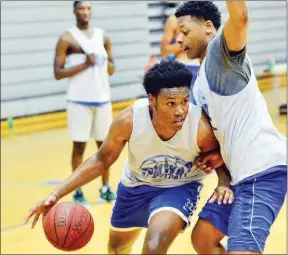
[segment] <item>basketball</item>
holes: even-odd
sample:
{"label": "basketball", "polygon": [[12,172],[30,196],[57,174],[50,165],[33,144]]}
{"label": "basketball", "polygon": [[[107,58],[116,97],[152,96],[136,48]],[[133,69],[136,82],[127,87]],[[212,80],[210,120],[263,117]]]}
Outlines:
{"label": "basketball", "polygon": [[45,217],[43,222],[43,226],[46,237],[51,244],[58,249],[65,251],[74,251],[83,248],[90,240],[93,234],[94,230],[94,224],[92,216],[86,208],[80,204],[72,202],[61,202],[52,207],[48,212]]}

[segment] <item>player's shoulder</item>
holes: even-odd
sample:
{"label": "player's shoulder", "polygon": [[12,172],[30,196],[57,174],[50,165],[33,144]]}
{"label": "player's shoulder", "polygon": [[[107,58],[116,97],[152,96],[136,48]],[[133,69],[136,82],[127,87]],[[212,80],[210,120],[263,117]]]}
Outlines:
{"label": "player's shoulder", "polygon": [[63,32],[60,36],[59,39],[59,41],[60,41],[68,43],[71,43],[73,40],[73,38],[70,32],[68,31]]}
{"label": "player's shoulder", "polygon": [[133,105],[131,105],[123,110],[118,114],[115,117],[110,128],[110,131],[121,134],[121,136],[124,136],[128,141],[130,137],[132,132],[133,126]]}

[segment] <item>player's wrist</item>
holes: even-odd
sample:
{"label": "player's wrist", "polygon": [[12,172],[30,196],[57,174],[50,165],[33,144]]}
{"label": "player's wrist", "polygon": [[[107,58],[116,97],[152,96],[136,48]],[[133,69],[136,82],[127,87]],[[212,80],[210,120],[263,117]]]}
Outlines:
{"label": "player's wrist", "polygon": [[54,190],[53,190],[50,195],[51,195],[56,198],[56,201],[59,201],[60,200],[60,196],[58,192]]}

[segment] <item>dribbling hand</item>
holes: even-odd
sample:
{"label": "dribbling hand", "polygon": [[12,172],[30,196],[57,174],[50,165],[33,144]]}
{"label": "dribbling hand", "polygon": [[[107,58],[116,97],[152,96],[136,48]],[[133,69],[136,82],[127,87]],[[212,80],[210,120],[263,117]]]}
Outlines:
{"label": "dribbling hand", "polygon": [[30,210],[28,214],[25,219],[24,224],[27,224],[30,218],[34,215],[36,215],[35,216],[32,223],[32,228],[34,228],[41,214],[43,215],[42,219],[44,219],[44,217],[47,213],[58,201],[59,200],[58,197],[57,193],[53,192],[45,199],[38,203],[32,208]]}
{"label": "dribbling hand", "polygon": [[219,186],[215,189],[214,193],[208,202],[210,203],[214,203],[217,199],[219,206],[223,201],[223,204],[231,204],[233,202],[234,198],[234,192],[229,187],[221,185],[217,185]]}

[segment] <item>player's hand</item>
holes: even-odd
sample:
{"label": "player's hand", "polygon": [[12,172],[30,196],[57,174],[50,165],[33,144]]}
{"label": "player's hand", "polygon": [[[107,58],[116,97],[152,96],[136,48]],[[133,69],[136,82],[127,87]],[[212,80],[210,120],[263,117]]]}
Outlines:
{"label": "player's hand", "polygon": [[219,151],[215,151],[207,154],[203,154],[199,156],[195,159],[195,165],[201,170],[208,174],[220,167],[224,164],[224,162],[221,155]]}
{"label": "player's hand", "polygon": [[218,204],[220,205],[223,201],[223,204],[230,204],[233,202],[234,198],[234,193],[232,189],[230,187],[222,185],[217,185],[219,186],[215,189],[214,193],[208,202],[211,203],[213,203],[218,200]]}
{"label": "player's hand", "polygon": [[89,54],[91,55],[87,55],[86,60],[86,64],[90,66],[93,66],[96,62],[96,55],[94,54]]}
{"label": "player's hand", "polygon": [[25,219],[24,224],[27,224],[30,218],[34,215],[36,215],[35,216],[32,223],[32,228],[34,228],[41,214],[44,216],[45,216],[50,209],[58,202],[58,198],[57,194],[53,193],[47,197],[47,198],[42,201],[38,203],[32,208],[30,210],[28,214]]}

